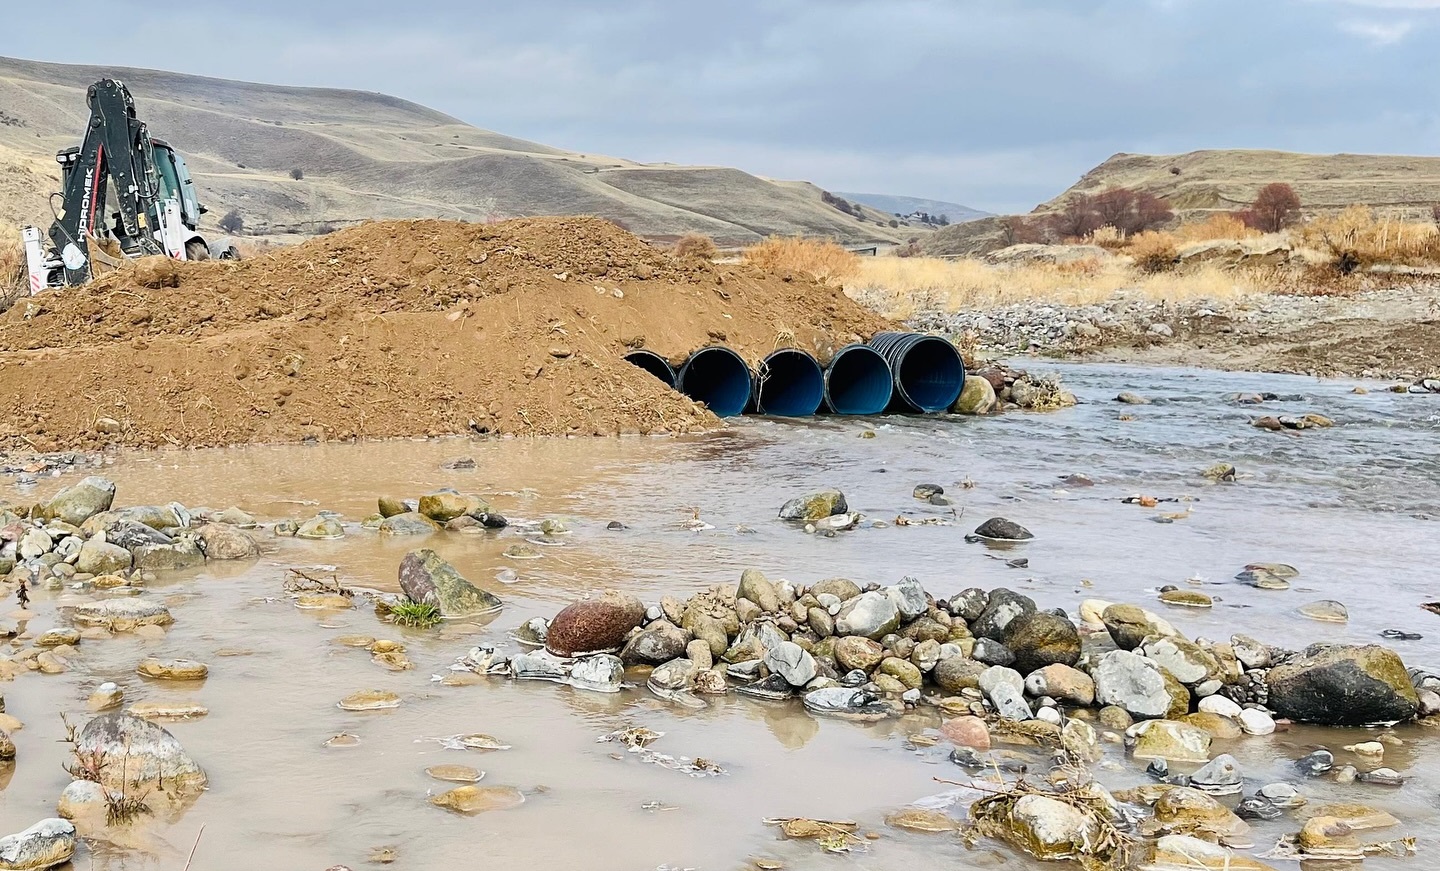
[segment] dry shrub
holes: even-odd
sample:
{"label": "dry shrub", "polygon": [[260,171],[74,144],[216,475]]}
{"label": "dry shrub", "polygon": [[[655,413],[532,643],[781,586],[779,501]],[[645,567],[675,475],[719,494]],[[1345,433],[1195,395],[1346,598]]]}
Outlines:
{"label": "dry shrub", "polygon": [[1178,251],[1175,237],[1168,233],[1153,231],[1146,231],[1134,237],[1128,247],[1128,252],[1133,259],[1136,267],[1147,274],[1152,274],[1167,271],[1175,267],[1178,261]]}
{"label": "dry shrub", "polygon": [[1299,245],[1321,252],[1331,269],[1345,275],[1374,264],[1412,265],[1427,265],[1440,263],[1440,229],[1430,224],[1377,218],[1368,207],[1356,204],[1337,214],[1320,216],[1308,222],[1298,232]]}
{"label": "dry shrub", "polygon": [[1181,244],[1220,240],[1237,240],[1256,237],[1263,235],[1259,231],[1246,225],[1245,221],[1239,216],[1233,213],[1218,213],[1211,215],[1203,221],[1184,223],[1173,232],[1177,240]]}
{"label": "dry shrub", "polygon": [[1112,225],[1106,225],[1098,228],[1091,233],[1086,241],[1090,243],[1109,250],[1118,250],[1126,246],[1126,236],[1122,231]]}
{"label": "dry shrub", "polygon": [[801,238],[773,236],[746,249],[743,254],[745,262],[772,273],[805,272],[824,283],[838,285],[858,272],[860,258],[832,241]]}
{"label": "dry shrub", "polygon": [[23,246],[17,233],[11,232],[7,234],[4,229],[0,229],[0,312],[8,310],[15,302],[28,293],[28,277]]}
{"label": "dry shrub", "polygon": [[698,233],[687,233],[676,242],[674,250],[677,257],[686,258],[712,259],[718,255],[718,249],[711,237]]}

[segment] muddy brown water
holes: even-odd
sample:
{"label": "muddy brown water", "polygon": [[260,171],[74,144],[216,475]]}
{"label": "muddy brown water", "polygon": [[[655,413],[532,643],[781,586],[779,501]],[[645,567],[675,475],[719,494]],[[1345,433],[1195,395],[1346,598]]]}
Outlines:
{"label": "muddy brown water", "polygon": [[[211,709],[207,718],[167,725],[211,776],[211,787],[180,819],[148,825],[149,852],[96,845],[76,858],[80,868],[180,868],[201,831],[193,869],[366,867],[372,849],[392,847],[397,868],[735,869],[757,855],[797,868],[1039,867],[995,843],[967,851],[953,836],[906,834],[883,827],[886,812],[952,788],[933,779],[969,780],[938,748],[915,748],[907,738],[940,722],[925,710],[872,726],[811,718],[793,703],[766,703],[728,695],[690,712],[634,687],[614,696],[494,678],[468,687],[434,682],[471,644],[507,645],[506,631],[591,589],[618,587],[650,600],[735,580],[746,566],[802,583],[836,575],[886,583],[914,574],[936,595],[1004,584],[1071,613],[1083,597],[1136,601],[1161,611],[1185,633],[1221,639],[1238,630],[1289,647],[1321,640],[1371,642],[1387,627],[1422,633],[1423,640],[1394,643],[1409,665],[1440,666],[1440,618],[1417,607],[1440,596],[1433,569],[1440,561],[1439,398],[1349,393],[1352,383],[1197,371],[1066,365],[1057,369],[1086,404],[1050,415],[1013,414],[990,419],[745,420],[707,437],[465,442],[425,441],[122,454],[104,471],[119,483],[118,504],[237,505],[267,521],[332,509],[357,522],[383,493],[410,496],[442,485],[486,493],[512,519],[565,518],[573,532],[535,561],[508,561],[500,552],[522,534],[437,535],[424,542],[507,603],[493,624],[408,632],[381,623],[369,609],[320,613],[297,610],[281,591],[287,566],[332,565],[347,584],[393,590],[398,559],[421,540],[384,541],[355,525],[341,542],[304,542],[262,535],[262,559],[162,577],[153,590],[170,602],[177,621],[162,639],[85,640],[64,675],[25,674],[3,687],[7,712],[21,719],[18,762],[0,794],[0,833],[15,832],[50,814],[68,779],[61,711],[83,723],[87,693],[105,679],[123,684],[129,701],[197,702]],[[1436,856],[1440,743],[1428,727],[1402,726],[1384,762],[1413,777],[1404,788],[1301,782],[1311,800],[1360,800],[1392,811],[1404,824],[1375,839],[1417,835],[1424,865]],[[878,520],[944,518],[950,524],[862,529],[825,540],[777,522],[774,511],[787,496],[825,485],[842,487],[853,507]],[[1340,751],[1376,730],[1308,728],[1215,744],[1240,758],[1251,788],[1293,775],[1288,761],[1319,745]],[[427,778],[424,768],[449,762],[485,770],[483,785],[516,786],[528,795],[520,807],[465,817],[429,805],[426,796],[454,786]],[[883,837],[847,857],[824,855],[814,843],[781,841],[765,817],[852,818]],[[596,738],[632,723],[666,733],[653,749],[716,761],[727,775],[700,779],[645,763]],[[1225,393],[1258,390],[1303,394],[1304,401],[1268,403],[1262,413],[1323,412],[1340,426],[1285,436],[1247,426],[1262,411],[1224,403]],[[392,674],[332,640],[353,633],[404,640],[416,669]],[[145,655],[202,659],[212,670],[201,685],[162,684],[137,677],[133,667]],[[1036,541],[1006,552],[964,542],[963,534],[991,515],[1005,515],[1033,529]],[[1291,591],[1259,591],[1231,580],[1244,563],[1258,560],[1291,562],[1302,571]],[[335,702],[366,687],[395,691],[404,702],[394,711],[347,714]],[[1154,590],[1167,582],[1203,590],[1219,600],[1210,612],[1164,607]],[[1114,788],[1143,782],[1140,767],[1111,745],[1096,774]],[[445,750],[431,737],[485,731],[514,746],[499,752]],[[1313,622],[1295,609],[1322,597],[1343,600],[1352,615],[1346,626]],[[916,483],[940,482],[955,498],[961,517],[911,498]],[[71,593],[36,592],[32,630],[60,625],[55,607]],[[1199,472],[1221,460],[1241,468],[1239,484],[1210,485]],[[1257,851],[1297,825],[1283,821],[1257,825]],[[1134,493],[1193,500],[1148,509],[1120,502]],[[1168,401],[1134,408],[1109,401],[1122,389]],[[62,478],[5,495],[39,499],[66,482]],[[325,739],[344,731],[359,736],[358,746],[324,748]],[[477,460],[469,472],[441,468],[458,455]],[[1064,487],[1059,477],[1088,474],[1094,487]],[[695,514],[715,528],[697,533],[680,527]],[[1153,517],[1190,507],[1189,517],[1163,524]],[[1006,567],[1013,556],[1029,557],[1028,569]]]}

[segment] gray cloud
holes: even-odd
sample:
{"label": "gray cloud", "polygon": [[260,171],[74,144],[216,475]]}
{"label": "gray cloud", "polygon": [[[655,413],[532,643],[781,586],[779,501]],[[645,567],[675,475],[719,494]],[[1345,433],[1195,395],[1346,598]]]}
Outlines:
{"label": "gray cloud", "polygon": [[1053,195],[1110,153],[1244,147],[1328,151],[1435,153],[1440,139],[1440,64],[1433,49],[1440,20],[1440,0],[807,0],[736,0],[718,5],[647,1],[602,5],[570,0],[509,4],[433,0],[425,5],[368,0],[184,5],[70,0],[72,20],[101,16],[113,30],[102,40],[57,40],[44,28],[6,28],[0,53],[57,61],[146,66],[161,58],[181,71],[232,78],[382,91],[427,104],[482,127],[569,148],[656,161],[731,164],[768,176],[808,178],[833,189],[889,192],[950,199],[993,210],[1021,210]]}

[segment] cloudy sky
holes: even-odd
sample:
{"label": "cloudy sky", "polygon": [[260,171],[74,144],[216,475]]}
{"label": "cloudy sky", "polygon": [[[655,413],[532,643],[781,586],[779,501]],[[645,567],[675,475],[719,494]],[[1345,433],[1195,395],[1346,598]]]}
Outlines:
{"label": "cloudy sky", "polygon": [[429,105],[475,125],[575,150],[655,161],[735,165],[765,176],[811,179],[828,188],[948,199],[992,211],[1023,211],[1069,186],[1082,172],[1116,152],[1175,152],[1218,147],[1440,154],[1440,0],[715,0],[705,3],[670,0],[485,2],[461,0],[260,0],[174,3],[66,0],[63,19],[38,10],[30,26],[11,21],[0,35],[0,53],[47,61],[165,67],[190,73],[284,84],[342,87],[385,92]]}

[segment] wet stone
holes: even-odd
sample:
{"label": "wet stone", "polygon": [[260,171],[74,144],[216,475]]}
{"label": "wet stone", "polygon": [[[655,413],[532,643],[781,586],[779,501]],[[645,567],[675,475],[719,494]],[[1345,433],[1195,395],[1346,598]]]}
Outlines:
{"label": "wet stone", "polygon": [[1035,537],[1029,530],[1019,524],[1002,517],[995,517],[986,521],[976,528],[973,535],[982,539],[1005,542],[1019,542],[1031,540]]}
{"label": "wet stone", "polygon": [[1312,619],[1324,622],[1341,623],[1348,622],[1348,610],[1342,603],[1334,600],[1323,600],[1302,605],[1298,610],[1301,615]]}

